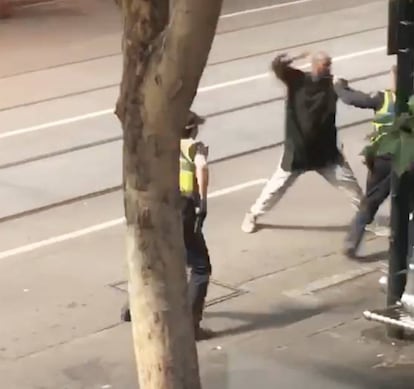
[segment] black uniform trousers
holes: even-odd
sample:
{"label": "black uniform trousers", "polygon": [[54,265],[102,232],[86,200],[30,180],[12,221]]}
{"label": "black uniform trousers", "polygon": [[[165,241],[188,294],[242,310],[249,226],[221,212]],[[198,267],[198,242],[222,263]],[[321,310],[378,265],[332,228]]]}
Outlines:
{"label": "black uniform trousers", "polygon": [[[187,265],[191,270],[188,289],[189,291],[189,296],[195,329],[199,328],[202,317],[209,284],[210,276],[212,272],[209,254],[202,230],[202,225],[200,225],[196,214],[196,203],[194,199],[182,196],[182,213],[184,241],[186,250],[186,259]],[[129,307],[129,303],[126,303],[122,309],[121,317],[125,321],[130,321],[131,317]]]}
{"label": "black uniform trousers", "polygon": [[391,188],[391,183],[392,163],[390,158],[386,156],[374,157],[370,167],[369,168],[366,186],[366,192],[361,202],[360,208],[351,223],[346,242],[346,249],[355,252],[359,247],[365,231],[365,227],[373,221],[379,208],[389,195]]}
{"label": "black uniform trousers", "polygon": [[204,307],[208,289],[211,272],[212,272],[209,254],[202,230],[202,225],[198,225],[199,221],[197,220],[196,209],[196,203],[194,199],[186,197],[182,197],[182,212],[184,239],[187,257],[187,266],[191,269],[191,273],[189,281],[189,295],[195,328],[198,328],[202,319]]}

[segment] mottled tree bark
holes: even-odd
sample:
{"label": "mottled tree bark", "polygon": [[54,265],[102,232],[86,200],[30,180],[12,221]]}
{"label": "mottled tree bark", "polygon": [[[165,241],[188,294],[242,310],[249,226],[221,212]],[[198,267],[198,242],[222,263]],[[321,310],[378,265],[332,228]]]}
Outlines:
{"label": "mottled tree bark", "polygon": [[179,148],[180,130],[184,125],[212,44],[221,7],[222,0],[175,0],[172,13],[169,18],[169,0],[120,0],[124,23],[123,44],[123,73],[116,113],[122,123],[124,138],[123,151],[124,201],[127,224],[127,258],[129,273],[129,289],[134,345],[141,389],[200,389],[197,355],[192,323],[188,301],[180,208],[179,183]]}
{"label": "mottled tree bark", "polygon": [[10,15],[11,17],[12,9],[11,0],[0,0],[0,19],[9,17]]}

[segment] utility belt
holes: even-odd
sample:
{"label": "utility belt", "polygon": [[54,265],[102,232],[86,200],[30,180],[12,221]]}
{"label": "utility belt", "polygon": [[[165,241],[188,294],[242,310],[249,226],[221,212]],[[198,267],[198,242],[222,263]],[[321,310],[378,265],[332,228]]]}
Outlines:
{"label": "utility belt", "polygon": [[200,203],[200,198],[198,194],[199,193],[184,193],[182,191],[180,195],[182,203],[188,204],[189,203],[193,203],[196,208]]}

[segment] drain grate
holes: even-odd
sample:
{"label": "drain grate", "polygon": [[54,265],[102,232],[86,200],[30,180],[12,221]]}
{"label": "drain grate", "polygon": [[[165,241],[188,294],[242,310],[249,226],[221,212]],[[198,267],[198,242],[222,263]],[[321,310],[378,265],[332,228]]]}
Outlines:
{"label": "drain grate", "polygon": [[[242,289],[236,288],[230,285],[214,279],[211,279],[206,303],[206,307],[221,303],[228,300],[238,297],[247,293],[248,292]],[[115,289],[124,293],[128,293],[128,281],[119,281],[108,285]]]}
{"label": "drain grate", "polygon": [[239,288],[236,288],[230,285],[221,282],[217,280],[211,279],[209,290],[209,293],[207,297],[206,307],[210,306],[238,297],[247,293],[247,291]]}

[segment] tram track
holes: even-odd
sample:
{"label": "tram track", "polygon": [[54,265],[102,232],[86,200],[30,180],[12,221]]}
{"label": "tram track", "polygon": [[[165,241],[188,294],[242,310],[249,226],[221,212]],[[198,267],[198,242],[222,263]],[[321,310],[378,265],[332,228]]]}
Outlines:
{"label": "tram track", "polygon": [[[270,50],[262,51],[239,57],[235,57],[222,61],[213,62],[208,65],[209,68],[220,65],[233,64],[247,59],[258,58],[275,52],[302,49],[316,44],[322,47],[324,43],[347,38],[358,38],[363,34],[384,30],[385,26],[380,25],[375,27],[360,29],[341,34],[325,36],[321,39],[304,41],[288,46],[284,46],[279,43]],[[9,160],[0,164],[0,171],[11,169],[41,161],[46,161],[64,155],[70,156],[79,151],[91,150],[106,145],[122,141],[122,135],[121,134],[87,142],[70,147],[66,147],[56,150],[45,152],[14,160]],[[64,206],[71,203],[101,196],[121,189],[121,185],[115,185],[75,196],[59,201],[13,213],[0,218],[0,223],[19,218],[35,213],[42,212],[49,209]],[[213,118],[227,115],[257,107],[280,102],[284,99],[284,95],[280,94],[271,98],[259,99],[247,104],[242,104],[226,109],[217,109],[207,114],[207,118]],[[0,112],[23,108],[73,97],[84,95],[106,89],[118,87],[118,84],[109,84],[101,87],[91,88],[86,90],[34,101],[9,107],[0,108]],[[268,149],[281,146],[284,142],[270,142],[264,146],[251,148],[247,151],[230,153],[224,157],[215,159],[211,163],[217,163],[251,154]],[[365,81],[386,75],[388,70],[366,74],[362,76],[350,78],[351,82]],[[342,131],[351,128],[366,121],[357,121],[338,127]],[[105,57],[97,57],[92,60],[98,60]],[[293,17],[290,19],[301,19]],[[311,16],[307,13],[306,17]],[[254,26],[247,27],[254,28]]]}
{"label": "tram track", "polygon": [[[301,19],[319,15],[324,15],[336,11],[345,10],[359,6],[360,2],[356,0],[348,0],[348,3],[342,2],[334,2],[331,0],[320,0],[319,2],[327,3],[325,8],[311,8],[312,2],[306,3],[305,2],[306,10],[299,10],[301,11],[293,16],[281,17],[280,19],[277,14],[268,21],[249,24],[236,28],[225,28],[219,24],[216,36],[219,36],[231,33],[239,32],[260,27]],[[37,68],[0,75],[0,81],[11,78],[32,74],[38,72],[46,71],[60,68],[75,65],[106,59],[122,55],[120,49],[106,54],[90,57],[75,61],[67,61],[65,62]],[[246,58],[250,56],[232,59],[222,61],[208,62],[206,68],[226,63],[230,63],[234,61]],[[369,0],[369,3],[379,2],[379,0]],[[378,29],[386,27],[384,26],[379,26]],[[313,2],[317,2],[319,0],[313,0]],[[274,4],[280,4],[278,1]],[[365,31],[369,31],[373,29],[368,29]],[[266,52],[262,52],[261,54],[266,54]],[[335,40],[335,37],[330,38]],[[344,37],[349,35],[345,34]]]}
{"label": "tram track", "polygon": [[[303,48],[307,46],[311,46],[346,38],[355,37],[366,33],[383,30],[386,26],[379,26],[374,28],[364,29],[344,34],[333,35],[316,40],[301,42],[297,44],[286,46],[277,46],[269,50],[258,52],[254,54],[251,54],[222,61],[214,62],[207,66],[211,68],[215,66],[229,64],[248,59],[252,59],[278,52],[283,52]],[[47,98],[32,101],[11,106],[1,107],[0,112],[4,112],[28,107],[40,104],[52,102],[58,100],[85,95],[92,93],[119,87],[119,83],[112,83],[110,84],[101,86],[64,94]]]}

